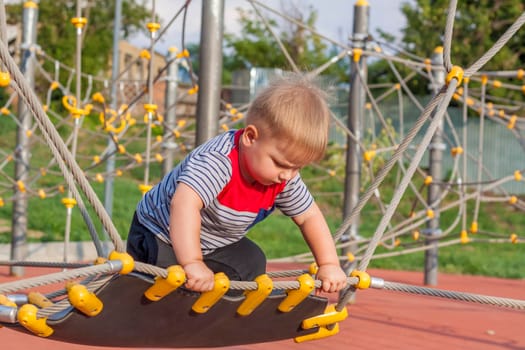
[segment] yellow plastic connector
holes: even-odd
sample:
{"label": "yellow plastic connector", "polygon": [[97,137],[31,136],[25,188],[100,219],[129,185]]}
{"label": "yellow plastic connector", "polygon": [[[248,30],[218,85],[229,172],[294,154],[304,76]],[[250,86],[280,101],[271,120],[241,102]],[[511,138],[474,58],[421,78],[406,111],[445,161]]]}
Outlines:
{"label": "yellow plastic connector", "polygon": [[9,72],[5,72],[1,71],[0,74],[0,87],[5,87],[9,86],[11,80]]}
{"label": "yellow plastic connector", "polygon": [[0,294],[0,305],[4,306],[13,307],[17,308],[17,304],[12,301],[6,296],[2,294]]}
{"label": "yellow plastic connector", "polygon": [[186,58],[190,57],[190,54],[188,50],[186,49],[182,50],[184,51],[179,52],[176,56],[176,58]]}
{"label": "yellow plastic connector", "polygon": [[95,180],[100,183],[103,183],[104,182],[104,178],[102,174],[98,173],[95,176]]}
{"label": "yellow plastic connector", "polygon": [[483,85],[487,85],[488,81],[488,79],[487,75],[482,75],[481,78],[481,84]]}
{"label": "yellow plastic connector", "polygon": [[348,312],[346,306],[340,311],[336,311],[335,304],[331,304],[326,307],[324,314],[323,314],[305,319],[300,326],[304,329],[311,329],[317,327],[325,327],[323,326],[331,325],[344,320],[348,317]]}
{"label": "yellow plastic connector", "polygon": [[140,164],[143,162],[143,158],[142,158],[141,154],[137,153],[138,154],[135,154],[134,158],[137,163]]}
{"label": "yellow plastic connector", "polygon": [[523,79],[524,75],[525,75],[525,71],[522,69],[518,69],[517,71],[516,78],[519,79]]}
{"label": "yellow plastic connector", "polygon": [[350,252],[349,251],[346,255],[347,261],[350,262],[354,262],[356,258],[354,254]]}
{"label": "yellow plastic connector", "polygon": [[26,135],[29,139],[31,137],[33,133],[32,130],[28,130],[26,131]]}
{"label": "yellow plastic connector", "polygon": [[71,23],[77,28],[83,28],[87,23],[87,18],[83,17],[75,17],[71,19]]}
{"label": "yellow plastic connector", "polygon": [[192,95],[197,93],[199,91],[199,87],[200,86],[196,85],[194,86],[187,91],[188,95]]}
{"label": "yellow plastic connector", "polygon": [[117,150],[119,154],[125,154],[126,150],[125,146],[121,144],[120,143],[117,147]]}
{"label": "yellow plastic connector", "polygon": [[400,90],[401,88],[401,84],[400,83],[396,83],[394,86],[395,91],[396,90]]}
{"label": "yellow plastic connector", "polygon": [[50,307],[54,305],[52,301],[51,301],[44,295],[38,292],[31,292],[27,295],[29,303],[37,306],[40,308]]}
{"label": "yellow plastic connector", "polygon": [[435,213],[434,210],[430,209],[428,209],[427,208],[426,213],[427,218],[432,219],[435,217]]}
{"label": "yellow plastic connector", "polygon": [[160,163],[163,162],[164,158],[163,157],[160,153],[156,153],[155,155],[155,159]]}
{"label": "yellow plastic connector", "polygon": [[431,70],[431,64],[432,62],[430,58],[426,58],[425,60],[424,58],[425,70],[426,68],[427,72],[430,72]]}
{"label": "yellow plastic connector", "polygon": [[103,103],[105,102],[105,99],[101,92],[97,92],[92,95],[92,99],[94,102]]}
{"label": "yellow plastic connector", "polygon": [[350,274],[351,277],[357,277],[359,280],[355,286],[355,288],[360,289],[367,289],[370,287],[371,283],[371,279],[368,273],[364,272],[366,271],[353,270]]}
{"label": "yellow plastic connector", "polygon": [[19,180],[16,183],[17,187],[20,192],[25,193],[26,191],[26,187],[23,181]]}
{"label": "yellow plastic connector", "polygon": [[227,276],[224,273],[220,272],[216,273],[214,277],[215,281],[213,290],[206,292],[202,293],[201,295],[193,305],[192,308],[193,311],[200,314],[205,313],[222,298],[223,295],[229,290],[230,282]]}
{"label": "yellow plastic connector", "polygon": [[319,268],[316,262],[313,262],[309,265],[308,272],[311,275],[316,275],[318,271]]}
{"label": "yellow plastic connector", "polygon": [[464,154],[463,153],[463,148],[459,146],[457,147],[453,147],[451,150],[451,155],[454,157],[458,155]]}
{"label": "yellow plastic connector", "polygon": [[10,113],[9,109],[5,107],[2,107],[0,110],[1,114],[4,115],[9,115]]}
{"label": "yellow plastic connector", "polygon": [[38,191],[38,195],[41,199],[45,199],[47,197],[46,193],[43,189],[39,189]]}
{"label": "yellow plastic connector", "polygon": [[471,224],[470,231],[472,233],[477,233],[478,231],[478,223],[477,221],[473,221]]}
{"label": "yellow plastic connector", "polygon": [[34,305],[29,304],[25,304],[18,310],[17,318],[20,324],[24,327],[38,336],[43,337],[48,337],[53,334],[53,329],[46,324],[47,318],[37,318],[38,308]]}
{"label": "yellow plastic connector", "polygon": [[510,118],[508,123],[507,126],[508,129],[514,129],[516,124],[517,118],[517,116],[516,115],[512,115]]}
{"label": "yellow plastic connector", "polygon": [[460,243],[463,244],[467,244],[470,240],[468,236],[468,232],[466,230],[462,230],[460,234]]}
{"label": "yellow plastic connector", "polygon": [[273,289],[273,282],[267,274],[263,274],[254,279],[257,284],[257,289],[252,291],[247,291],[245,294],[245,299],[237,309],[237,313],[242,316],[246,316],[251,314],[270,294]]}
{"label": "yellow plastic connector", "polygon": [[370,162],[376,155],[376,151],[374,150],[364,151],[363,157],[366,162]]}
{"label": "yellow plastic connector", "polygon": [[518,170],[517,169],[514,173],[514,177],[515,181],[519,181],[517,182],[521,181],[523,176],[522,175],[520,171]]}
{"label": "yellow plastic connector", "polygon": [[155,278],[155,283],[143,294],[146,298],[152,301],[157,301],[163,298],[170,293],[174,291],[182,285],[185,281],[186,277],[185,273],[183,269],[180,265],[174,265],[167,268],[167,277],[165,278],[159,276]]}
{"label": "yellow plastic connector", "polygon": [[60,85],[58,81],[53,81],[50,85],[50,90],[54,91],[55,90],[58,88],[59,88]]}
{"label": "yellow plastic connector", "polygon": [[160,29],[160,23],[154,22],[150,22],[146,24],[147,29],[152,33],[154,33]]}
{"label": "yellow plastic connector", "polygon": [[119,273],[124,275],[129,273],[133,271],[134,267],[134,259],[129,254],[124,252],[113,251],[108,256],[109,260],[120,260],[122,264],[122,267]]}
{"label": "yellow plastic connector", "polygon": [[151,55],[149,51],[145,49],[143,50],[141,50],[140,54],[139,52],[139,57],[143,58],[141,59],[145,59],[147,60],[151,59]]}
{"label": "yellow plastic connector", "polygon": [[513,233],[510,235],[510,239],[511,243],[516,244],[518,243],[518,238],[517,234]]}
{"label": "yellow plastic connector", "polygon": [[453,66],[446,76],[446,84],[448,85],[451,81],[452,79],[456,79],[457,81],[457,86],[458,86],[462,83],[463,77],[464,72],[462,68],[458,66]]}
{"label": "yellow plastic connector", "polygon": [[517,196],[511,196],[509,199],[509,203],[512,204],[516,204],[518,200]]}
{"label": "yellow plastic connector", "polygon": [[318,331],[314,333],[301,336],[294,338],[294,342],[298,343],[302,343],[302,342],[321,339],[329,337],[335,335],[340,332],[339,331],[339,325],[338,322],[335,326],[330,329],[326,327],[320,327]]}
{"label": "yellow plastic connector", "polygon": [[310,274],[303,274],[297,278],[300,285],[298,289],[292,289],[287,291],[287,297],[278,305],[278,310],[282,312],[289,312],[305,299],[314,290],[315,286],[315,282]]}
{"label": "yellow plastic connector", "polygon": [[158,107],[156,104],[144,104],[144,106],[143,106],[146,112],[149,113],[153,114],[157,111]]}
{"label": "yellow plastic connector", "polygon": [[492,86],[495,88],[500,88],[502,85],[501,81],[497,80],[495,80],[492,82]]}
{"label": "yellow plastic connector", "polygon": [[151,185],[141,184],[137,187],[139,187],[139,189],[143,195],[149,191],[152,187]]}
{"label": "yellow plastic connector", "polygon": [[5,202],[3,198],[1,196],[0,199],[0,207],[4,207],[5,206]]}
{"label": "yellow plastic connector", "polygon": [[62,198],[62,200],[61,201],[64,206],[69,209],[73,208],[77,203],[77,201],[73,198],[65,197],[67,198]]}
{"label": "yellow plastic connector", "polygon": [[433,182],[433,180],[432,176],[426,176],[424,180],[424,185],[428,186],[429,185]]}
{"label": "yellow plastic connector", "polygon": [[413,240],[417,240],[416,241],[418,240],[420,236],[420,232],[418,230],[414,230],[412,233],[412,236]]}
{"label": "yellow plastic connector", "polygon": [[92,317],[97,315],[101,312],[103,308],[103,304],[99,298],[92,292],[88,291],[85,285],[79,284],[68,284],[66,288],[67,288],[69,301],[75,308],[83,313],[88,316]]}
{"label": "yellow plastic connector", "polygon": [[355,62],[359,62],[362,55],[363,50],[359,48],[355,48],[352,50],[353,56],[353,61]]}
{"label": "yellow plastic connector", "polygon": [[223,131],[227,132],[229,129],[228,125],[223,123],[221,126],[221,129],[223,129]]}

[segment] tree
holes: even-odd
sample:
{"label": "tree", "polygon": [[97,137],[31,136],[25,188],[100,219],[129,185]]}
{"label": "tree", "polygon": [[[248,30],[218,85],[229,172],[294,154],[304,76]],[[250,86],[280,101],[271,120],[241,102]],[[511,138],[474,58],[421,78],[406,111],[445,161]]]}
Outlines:
{"label": "tree", "polygon": [[[39,6],[39,21],[37,29],[37,42],[49,56],[69,66],[74,68],[76,45],[76,30],[70,19],[76,17],[76,2],[68,0],[55,0],[53,1],[40,1]],[[82,54],[82,71],[94,75],[107,72],[110,62],[113,38],[115,0],[91,0],[82,2],[87,5],[82,11],[82,16],[88,19],[83,31]],[[144,24],[151,16],[151,11],[142,5],[138,4],[136,0],[122,1],[122,36],[124,40],[138,31],[146,30]],[[22,4],[14,4],[6,6],[8,24],[21,24]]]}
{"label": "tree", "polygon": [[[467,0],[458,2],[454,25],[454,29],[451,50],[451,59],[454,64],[466,68],[484,54],[520,15],[525,10],[525,6],[522,0]],[[449,0],[415,0],[415,1],[403,3],[401,10],[407,21],[407,25],[403,30],[403,43],[407,50],[421,57],[429,57],[437,45],[442,47]],[[510,70],[519,68],[525,58],[525,48],[522,44],[525,40],[525,32],[521,29],[499,52],[483,69],[488,70]]]}
{"label": "tree", "polygon": [[[225,33],[225,50],[227,54],[224,59],[224,69],[229,71],[254,67],[281,68],[287,70],[293,69],[279,46],[278,42],[268,29],[263,21],[251,10],[238,9],[240,16],[239,21],[241,28],[239,35],[229,33]],[[295,23],[284,21],[280,24],[275,19],[266,19],[273,32],[277,34],[290,56],[298,68],[304,70],[310,70],[322,64],[328,60],[333,49],[329,49],[325,43],[317,36],[301,26]],[[282,10],[289,16],[311,28],[315,29],[317,18],[317,13],[311,6],[305,9],[297,7],[293,3],[289,3],[290,8]],[[337,76],[346,80],[348,65],[333,65],[324,73]]]}
{"label": "tree", "polygon": [[[521,0],[467,0],[458,2],[454,24],[451,51],[451,58],[452,64],[465,68],[469,66],[485,53],[518,17],[524,11],[525,7]],[[406,19],[406,26],[402,30],[402,48],[406,51],[422,58],[429,58],[437,46],[443,46],[444,36],[449,0],[415,0],[401,4],[401,10]],[[484,66],[482,70],[513,70],[518,69],[525,58],[525,50],[521,44],[525,38],[525,32],[521,30],[501,49],[497,55]],[[385,61],[378,61],[369,70],[373,73],[369,76],[374,83],[389,81],[393,81],[394,77]],[[408,84],[412,91],[418,94],[428,94],[428,81],[424,78],[419,76],[411,80]],[[394,64],[403,77],[409,73],[409,68],[399,64]],[[388,42],[394,42],[394,38],[386,33],[379,30],[379,37]],[[507,94],[510,98],[508,91],[491,92],[495,95]],[[510,95],[517,95],[511,91]]]}

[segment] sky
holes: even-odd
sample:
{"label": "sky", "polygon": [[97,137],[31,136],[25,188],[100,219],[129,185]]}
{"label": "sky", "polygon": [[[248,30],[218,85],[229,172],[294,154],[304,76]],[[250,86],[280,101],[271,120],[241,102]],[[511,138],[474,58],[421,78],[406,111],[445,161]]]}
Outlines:
{"label": "sky", "polygon": [[[318,17],[316,27],[319,33],[340,42],[346,43],[346,39],[352,32],[354,6],[357,0],[260,0],[264,4],[277,10],[288,9],[291,3],[302,9],[307,9],[310,4],[318,11]],[[377,27],[399,37],[401,27],[405,26],[405,21],[400,9],[402,3],[411,0],[367,0],[370,8],[369,21],[369,32],[375,35]],[[202,4],[201,0],[192,0],[188,10],[186,29],[186,43],[197,43],[200,38]],[[224,16],[225,32],[234,33],[240,31],[237,8],[252,9],[251,4],[245,0],[224,0]],[[181,15],[169,29],[158,44],[156,48],[158,52],[163,53],[170,47],[174,46],[180,48],[181,44]],[[155,11],[160,15],[165,26],[180,8],[185,0],[155,0]],[[148,38],[139,36],[132,39],[132,43],[141,47],[146,47],[149,42]],[[154,5],[150,2],[150,8]]]}

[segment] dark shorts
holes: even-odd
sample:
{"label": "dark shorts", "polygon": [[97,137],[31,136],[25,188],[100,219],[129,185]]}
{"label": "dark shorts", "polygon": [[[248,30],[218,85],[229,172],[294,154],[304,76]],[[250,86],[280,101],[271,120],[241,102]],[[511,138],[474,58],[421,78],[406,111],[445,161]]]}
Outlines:
{"label": "dark shorts", "polygon": [[[260,247],[246,237],[244,237],[236,243],[220,248],[209,254],[203,256],[203,261],[214,273],[223,272],[232,280],[252,281],[258,276],[266,272],[266,257]],[[127,240],[127,251],[135,260],[158,266],[165,267],[177,264],[177,259],[171,246],[158,239],[155,235],[139,222],[135,212]]]}

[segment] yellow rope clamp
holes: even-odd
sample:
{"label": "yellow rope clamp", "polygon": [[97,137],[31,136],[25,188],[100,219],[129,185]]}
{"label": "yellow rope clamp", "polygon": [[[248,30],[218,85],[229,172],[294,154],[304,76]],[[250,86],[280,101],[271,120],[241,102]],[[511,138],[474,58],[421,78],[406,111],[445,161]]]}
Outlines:
{"label": "yellow rope clamp", "polygon": [[151,185],[141,184],[138,186],[140,191],[143,195],[149,191],[152,187]]}
{"label": "yellow rope clamp", "polygon": [[455,147],[451,149],[451,155],[454,157],[458,155],[464,154],[463,153],[463,148],[458,146],[459,147]]}
{"label": "yellow rope clamp", "polygon": [[517,169],[514,173],[514,177],[515,181],[519,182],[520,181],[522,180],[522,175],[520,171],[518,170]]}
{"label": "yellow rope clamp", "polygon": [[87,23],[87,18],[83,17],[75,17],[71,19],[71,23],[78,29],[79,28],[83,28]]}
{"label": "yellow rope clamp", "polygon": [[48,326],[46,322],[47,318],[41,318],[37,319],[37,315],[38,309],[35,305],[25,304],[19,309],[17,317],[18,320],[21,325],[38,336],[43,337],[48,337],[53,334],[53,329]]}
{"label": "yellow rope clamp", "polygon": [[167,268],[167,277],[163,278],[159,276],[155,278],[155,283],[143,294],[146,298],[152,301],[157,301],[161,299],[170,293],[174,291],[179,287],[185,282],[186,277],[185,273],[183,269],[180,265],[174,265]]}
{"label": "yellow rope clamp", "polygon": [[518,69],[517,71],[516,78],[519,79],[523,79],[524,75],[525,75],[525,71],[522,69]]}
{"label": "yellow rope clamp", "polygon": [[214,275],[215,281],[213,290],[206,292],[202,293],[201,295],[193,305],[192,308],[193,311],[200,314],[205,313],[222,298],[223,295],[228,291],[230,284],[228,277],[224,273],[220,272]]}
{"label": "yellow rope clamp", "polygon": [[282,312],[289,312],[305,299],[313,290],[315,287],[315,282],[313,278],[310,274],[303,274],[297,278],[300,285],[298,289],[287,290],[287,297],[278,305],[278,310]]}
{"label": "yellow rope clamp", "polygon": [[67,284],[68,297],[70,302],[75,308],[83,313],[88,316],[92,317],[97,315],[101,312],[103,308],[103,304],[101,300],[92,292],[88,291],[85,285],[75,283],[75,284]]}
{"label": "yellow rope clamp", "polygon": [[10,307],[12,307],[16,308],[17,306],[17,304],[9,299],[8,297],[2,294],[0,294],[0,305]]}
{"label": "yellow rope clamp", "polygon": [[5,202],[3,198],[1,196],[0,199],[0,207],[4,207],[5,206]]}
{"label": "yellow rope clamp", "polygon": [[9,109],[5,107],[2,107],[0,110],[1,114],[4,115],[9,115],[10,113]]}
{"label": "yellow rope clamp", "polygon": [[45,191],[43,190],[45,189],[39,189],[38,191],[38,195],[41,199],[45,199],[46,197],[47,196]]}
{"label": "yellow rope clamp", "polygon": [[515,126],[517,121],[517,117],[516,115],[512,115],[510,118],[508,123],[507,126],[508,129],[514,129]]}
{"label": "yellow rope clamp", "polygon": [[160,24],[156,22],[150,22],[146,24],[147,29],[152,33],[154,33],[160,29]]}
{"label": "yellow rope clamp", "polygon": [[509,199],[509,203],[512,204],[516,204],[518,200],[517,196],[511,196]]}
{"label": "yellow rope clamp", "polygon": [[140,52],[139,57],[140,57],[147,60],[151,59],[151,55],[149,51],[145,49]]}
{"label": "yellow rope clamp", "polygon": [[363,50],[359,48],[355,48],[352,50],[353,56],[353,61],[355,62],[359,62],[360,59],[362,54]]}
{"label": "yellow rope clamp", "polygon": [[364,151],[363,156],[364,160],[368,163],[369,162],[376,156],[376,151],[374,150]]}
{"label": "yellow rope clamp", "polygon": [[477,233],[478,231],[478,223],[477,221],[473,221],[471,224],[470,231],[472,233]]}
{"label": "yellow rope clamp", "polygon": [[61,201],[64,206],[69,209],[73,208],[77,203],[77,202],[74,198],[66,197],[67,198],[62,198],[62,200]]}
{"label": "yellow rope clamp", "polygon": [[19,179],[16,183],[17,187],[20,192],[24,193],[26,192],[26,188],[24,182],[20,180]]}
{"label": "yellow rope clamp", "polygon": [[187,93],[189,94],[187,95],[192,95],[197,93],[199,91],[199,87],[200,86],[196,85],[194,86],[190,89],[189,89]]}
{"label": "yellow rope clamp", "polygon": [[513,232],[510,236],[510,239],[511,243],[516,244],[518,243],[518,236],[514,233]]}
{"label": "yellow rope clamp", "polygon": [[313,262],[309,265],[308,272],[311,275],[316,275],[318,271],[319,268],[316,262]]}
{"label": "yellow rope clamp", "polygon": [[119,273],[124,275],[129,273],[133,271],[134,267],[134,261],[132,257],[128,253],[122,252],[112,251],[109,255],[109,260],[120,260],[122,264],[122,267]]}
{"label": "yellow rope clamp", "polygon": [[237,309],[237,313],[242,316],[247,316],[251,314],[270,294],[273,289],[273,282],[267,274],[263,274],[254,279],[257,284],[257,290],[249,291],[245,291],[245,299],[242,303]]}
{"label": "yellow rope clamp", "polygon": [[[65,95],[62,99],[63,106],[69,111],[73,118],[79,118],[84,115],[88,114],[87,111],[79,108],[76,108],[77,102],[75,96]],[[69,103],[71,100],[72,104]]]}
{"label": "yellow rope clamp", "polygon": [[427,218],[432,219],[436,216],[435,215],[434,210],[430,209],[428,209],[427,208],[426,213]]}
{"label": "yellow rope clamp", "polygon": [[181,52],[177,53],[176,58],[188,58],[190,55],[189,51],[186,49],[185,49]]}
{"label": "yellow rope clamp", "polygon": [[462,68],[458,66],[453,66],[446,76],[446,84],[448,85],[452,79],[456,79],[457,81],[457,85],[458,87],[461,83],[463,79],[463,76],[464,72]]}
{"label": "yellow rope clamp", "polygon": [[482,75],[481,78],[481,83],[482,85],[486,85],[488,83],[488,79],[487,75]]}
{"label": "yellow rope clamp", "polygon": [[[319,326],[319,330],[315,333],[310,334],[294,338],[294,342],[300,343],[306,341],[319,339],[334,335],[338,333],[339,329],[338,322],[345,320],[348,316],[348,312],[346,307],[340,311],[336,311],[335,304],[327,306],[324,314],[316,316],[303,320],[301,327],[304,329],[311,329]],[[326,326],[333,325],[330,329]]]}
{"label": "yellow rope clamp", "polygon": [[350,273],[351,278],[352,277],[357,277],[359,280],[357,284],[356,283],[355,288],[360,289],[367,289],[370,287],[371,283],[371,279],[368,273],[364,271],[354,270]]}
{"label": "yellow rope clamp", "polygon": [[460,242],[461,244],[465,244],[469,242],[468,232],[466,230],[462,230],[460,234]]}
{"label": "yellow rope clamp", "polygon": [[10,82],[10,73],[8,72],[0,72],[0,87],[5,87],[9,86]]}
{"label": "yellow rope clamp", "polygon": [[429,185],[433,182],[433,180],[432,176],[426,176],[424,180],[424,185],[428,186]]}

